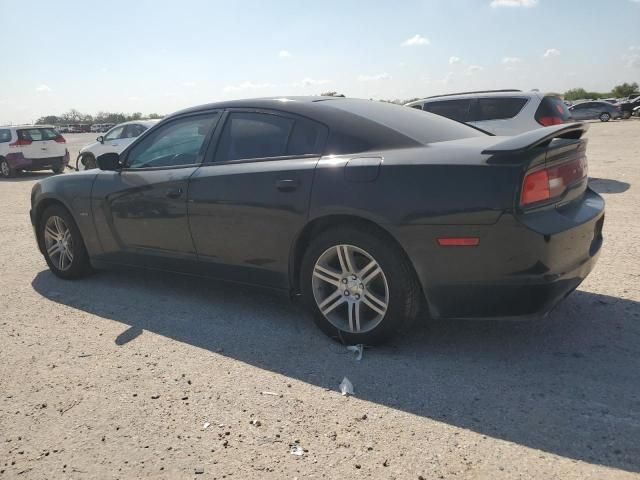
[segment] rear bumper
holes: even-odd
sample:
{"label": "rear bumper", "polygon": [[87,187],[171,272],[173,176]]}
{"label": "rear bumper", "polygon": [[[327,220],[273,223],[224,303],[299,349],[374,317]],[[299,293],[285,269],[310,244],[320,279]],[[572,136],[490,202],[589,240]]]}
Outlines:
{"label": "rear bumper", "polygon": [[69,154],[67,150],[63,156],[45,158],[33,159],[27,158],[21,153],[11,153],[6,156],[7,161],[12,169],[19,170],[37,171],[40,170],[49,170],[55,168],[62,168],[67,166],[69,162]]}
{"label": "rear bumper", "polygon": [[[596,263],[603,240],[602,231],[604,220],[604,200],[593,191],[588,190],[580,200],[564,207],[520,216],[504,214],[496,224],[489,226],[422,226],[407,227],[400,234],[400,238],[415,266],[433,317],[441,318],[534,318],[546,315],[564,298],[579,286],[591,271]],[[442,236],[478,236],[481,243],[476,247],[438,247],[435,239]],[[420,244],[415,240],[416,228],[421,228],[423,235]]]}

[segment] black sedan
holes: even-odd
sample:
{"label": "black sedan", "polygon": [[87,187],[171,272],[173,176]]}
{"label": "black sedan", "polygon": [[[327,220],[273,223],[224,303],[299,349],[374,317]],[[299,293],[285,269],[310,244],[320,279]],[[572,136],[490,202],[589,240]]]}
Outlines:
{"label": "black sedan", "polygon": [[215,103],[175,113],[147,131],[121,154],[105,154],[97,159],[100,169],[43,179],[33,187],[31,216],[40,249],[54,275],[70,280],[100,268],[118,265],[167,270],[265,286],[303,297],[321,329],[343,342],[372,344],[384,341],[423,311],[440,318],[522,318],[543,316],[579,285],[593,268],[602,243],[604,201],[587,186],[585,125],[578,123],[553,126],[506,138],[496,137],[440,116],[380,102],[340,98],[295,97]]}

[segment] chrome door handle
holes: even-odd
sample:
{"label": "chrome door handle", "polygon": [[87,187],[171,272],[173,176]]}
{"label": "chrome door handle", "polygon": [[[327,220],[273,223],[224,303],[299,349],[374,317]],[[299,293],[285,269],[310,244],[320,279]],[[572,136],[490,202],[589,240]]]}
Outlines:
{"label": "chrome door handle", "polygon": [[276,188],[281,191],[286,192],[293,191],[297,189],[299,183],[298,180],[290,179],[283,179],[276,181]]}
{"label": "chrome door handle", "polygon": [[167,191],[166,195],[167,197],[172,199],[176,199],[182,196],[183,192],[183,188],[172,188]]}

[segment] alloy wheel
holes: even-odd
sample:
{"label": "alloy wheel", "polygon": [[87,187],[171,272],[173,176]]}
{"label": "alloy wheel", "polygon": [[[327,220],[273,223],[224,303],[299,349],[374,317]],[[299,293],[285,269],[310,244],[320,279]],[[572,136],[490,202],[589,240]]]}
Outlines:
{"label": "alloy wheel", "polygon": [[10,175],[10,169],[6,160],[3,160],[0,164],[0,166],[1,172],[4,177],[9,177]]}
{"label": "alloy wheel", "polygon": [[61,271],[65,271],[70,268],[74,257],[72,236],[69,228],[63,219],[58,216],[53,215],[47,219],[45,226],[44,233],[45,246],[47,254],[52,263]]}
{"label": "alloy wheel", "polygon": [[363,249],[350,245],[337,245],[326,250],[315,263],[312,276],[312,285],[315,302],[322,315],[335,327],[345,332],[362,333],[372,330],[384,319],[389,303],[389,288],[386,276],[377,261]]}

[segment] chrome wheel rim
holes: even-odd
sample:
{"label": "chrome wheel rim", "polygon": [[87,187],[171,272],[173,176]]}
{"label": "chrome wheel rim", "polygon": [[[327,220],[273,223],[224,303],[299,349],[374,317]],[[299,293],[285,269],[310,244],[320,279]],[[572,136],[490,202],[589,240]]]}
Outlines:
{"label": "chrome wheel rim", "polygon": [[71,232],[63,219],[57,216],[52,216],[47,219],[45,226],[44,233],[45,246],[47,254],[52,263],[61,271],[65,271],[69,269],[73,261],[73,244]]}
{"label": "chrome wheel rim", "polygon": [[2,161],[0,166],[3,176],[8,177],[9,175],[9,167],[6,161]]}
{"label": "chrome wheel rim", "polygon": [[389,289],[387,279],[380,265],[371,255],[361,248],[350,245],[338,245],[328,249],[319,257],[314,266],[312,278],[313,295],[318,308],[326,320],[340,330],[351,333],[363,333],[374,329],[384,318],[388,309],[389,297]]}

